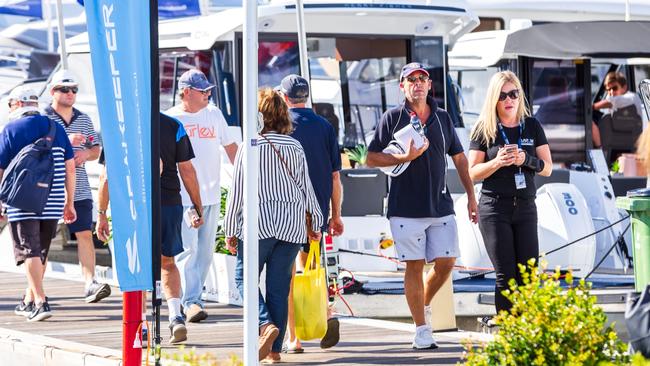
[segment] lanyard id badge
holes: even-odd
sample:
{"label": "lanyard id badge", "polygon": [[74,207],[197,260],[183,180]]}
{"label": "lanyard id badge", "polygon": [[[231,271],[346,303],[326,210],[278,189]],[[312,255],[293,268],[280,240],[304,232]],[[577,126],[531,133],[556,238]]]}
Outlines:
{"label": "lanyard id badge", "polygon": [[522,172],[520,167],[518,174],[517,172],[514,176],[514,177],[516,189],[525,189],[526,187],[526,181],[525,176]]}

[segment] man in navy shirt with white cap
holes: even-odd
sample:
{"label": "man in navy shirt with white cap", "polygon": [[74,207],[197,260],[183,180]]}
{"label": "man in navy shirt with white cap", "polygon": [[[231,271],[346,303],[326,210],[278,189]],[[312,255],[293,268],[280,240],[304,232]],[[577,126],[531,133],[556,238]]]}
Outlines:
{"label": "man in navy shirt with white cap", "polygon": [[[416,326],[416,333],[413,343],[413,349],[438,348],[432,336],[430,302],[449,276],[460,253],[452,198],[447,187],[447,155],[451,156],[468,197],[468,210],[471,222],[477,223],[477,207],[473,184],[468,172],[468,163],[450,117],[429,95],[432,85],[429,73],[422,64],[414,62],[403,66],[400,76],[400,88],[405,97],[404,103],[385,112],[368,147],[368,166],[383,167],[409,162],[409,166],[398,176],[392,178],[387,212],[399,259],[406,263],[404,283],[407,302]],[[418,148],[412,140],[404,153],[387,153],[383,151],[395,137],[395,132],[410,126],[412,113],[418,116],[425,137],[424,143]],[[422,278],[425,263],[434,262],[434,267],[427,273],[424,282]]]}

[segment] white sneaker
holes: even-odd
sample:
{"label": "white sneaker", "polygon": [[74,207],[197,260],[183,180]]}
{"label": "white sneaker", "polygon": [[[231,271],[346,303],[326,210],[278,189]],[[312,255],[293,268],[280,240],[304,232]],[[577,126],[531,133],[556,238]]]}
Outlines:
{"label": "white sneaker", "polygon": [[424,310],[425,324],[431,328],[432,330],[432,323],[431,325],[432,319],[432,310],[430,305],[428,305],[424,307]]}
{"label": "white sneaker", "polygon": [[412,348],[417,349],[435,349],[439,347],[432,336],[432,332],[431,327],[426,325],[416,327],[416,332],[412,346]]}

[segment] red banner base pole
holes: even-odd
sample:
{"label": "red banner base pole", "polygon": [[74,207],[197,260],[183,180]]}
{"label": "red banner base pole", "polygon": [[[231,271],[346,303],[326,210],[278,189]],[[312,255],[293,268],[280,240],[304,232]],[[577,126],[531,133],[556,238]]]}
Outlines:
{"label": "red banner base pole", "polygon": [[[142,343],[140,332],[140,327],[142,320],[142,291],[123,292],[123,304],[122,351],[123,366],[140,366],[142,362],[142,348],[137,346]],[[136,344],[136,348],[134,348],[134,341]]]}

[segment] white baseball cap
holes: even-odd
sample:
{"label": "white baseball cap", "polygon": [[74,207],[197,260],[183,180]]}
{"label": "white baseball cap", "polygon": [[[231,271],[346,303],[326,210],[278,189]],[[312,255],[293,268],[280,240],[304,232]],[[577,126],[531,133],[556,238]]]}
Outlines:
{"label": "white baseball cap", "polygon": [[58,70],[53,76],[50,84],[51,88],[58,87],[65,87],[63,86],[71,87],[78,86],[78,82],[74,78],[72,74],[67,70]]}
{"label": "white baseball cap", "polygon": [[15,100],[23,102],[33,102],[38,103],[39,99],[38,93],[28,85],[22,85],[13,89],[9,95],[8,99],[11,101]]}

